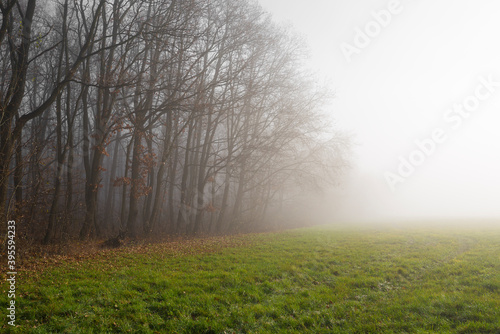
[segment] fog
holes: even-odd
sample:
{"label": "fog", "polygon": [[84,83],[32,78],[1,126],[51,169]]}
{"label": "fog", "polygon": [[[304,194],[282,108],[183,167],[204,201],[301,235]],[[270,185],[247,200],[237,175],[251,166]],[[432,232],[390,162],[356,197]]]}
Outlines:
{"label": "fog", "polygon": [[3,32],[20,31],[10,39],[0,39],[1,64],[0,109],[5,111],[0,126],[0,215],[3,221],[26,218],[22,235],[47,244],[70,239],[117,238],[163,235],[197,235],[263,231],[323,223],[448,224],[488,222],[499,225],[500,153],[500,58],[498,2],[381,0],[337,1],[326,0],[296,1],[273,0],[203,1],[123,1],[113,4],[105,0],[83,10],[77,2],[62,3],[51,1],[52,7],[34,7],[35,2],[20,2]]}
{"label": "fog", "polygon": [[262,5],[278,21],[291,27],[309,43],[311,59],[310,67],[331,84],[337,94],[327,108],[337,128],[350,134],[353,141],[351,167],[340,188],[330,190],[323,207],[314,209],[325,221],[424,221],[493,220],[500,217],[500,175],[500,135],[497,128],[500,123],[500,47],[498,40],[500,3],[492,0],[473,1],[379,1],[367,0],[347,1],[313,0],[309,1],[259,0]]}

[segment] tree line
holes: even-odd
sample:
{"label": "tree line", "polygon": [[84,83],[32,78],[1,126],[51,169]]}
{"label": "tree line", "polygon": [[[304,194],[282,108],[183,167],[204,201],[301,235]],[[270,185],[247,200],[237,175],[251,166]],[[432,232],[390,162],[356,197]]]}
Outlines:
{"label": "tree line", "polygon": [[232,231],[249,231],[267,228],[290,203],[296,203],[327,183],[336,182],[339,173],[346,164],[345,155],[346,140],[336,134],[328,124],[322,106],[332,96],[305,69],[306,49],[302,40],[284,27],[275,24],[255,1],[246,0],[0,0],[0,214],[3,231],[7,220],[16,217],[24,234],[45,243],[76,237],[83,239],[123,234],[133,237],[155,233],[226,233]]}

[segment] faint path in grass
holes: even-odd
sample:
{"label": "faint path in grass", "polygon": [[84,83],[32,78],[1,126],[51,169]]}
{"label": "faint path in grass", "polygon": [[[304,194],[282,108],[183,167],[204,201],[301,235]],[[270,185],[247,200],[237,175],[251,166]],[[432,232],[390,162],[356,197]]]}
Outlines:
{"label": "faint path in grass", "polygon": [[500,233],[455,231],[451,230],[374,228],[359,230],[336,227],[321,227],[273,233],[174,241],[150,245],[136,245],[122,249],[99,252],[95,255],[54,265],[47,264],[43,274],[22,279],[19,314],[21,327],[16,333],[119,333],[123,332],[146,333],[263,333],[500,333]]}

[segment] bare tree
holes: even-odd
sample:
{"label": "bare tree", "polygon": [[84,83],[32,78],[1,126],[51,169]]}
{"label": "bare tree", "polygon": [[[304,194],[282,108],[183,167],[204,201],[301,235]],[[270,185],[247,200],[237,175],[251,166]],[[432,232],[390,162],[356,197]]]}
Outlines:
{"label": "bare tree", "polygon": [[[42,101],[33,109],[21,114],[21,108],[25,95],[27,84],[27,76],[30,66],[35,58],[56,48],[57,44],[48,46],[43,50],[33,53],[32,46],[36,41],[32,35],[32,30],[35,20],[41,20],[40,16],[37,16],[37,0],[20,1],[12,0],[2,4],[0,10],[2,17],[2,24],[0,30],[0,49],[3,54],[2,58],[6,63],[2,64],[3,72],[2,88],[0,93],[0,217],[6,218],[7,213],[7,187],[13,150],[17,142],[21,137],[23,128],[27,122],[45,113],[55,101],[63,89],[70,81],[81,63],[85,59],[87,50],[91,44],[98,26],[98,18],[104,5],[105,1],[99,1],[90,14],[90,26],[84,42],[72,63],[66,64],[65,68],[61,71],[60,78],[54,82],[47,98]],[[50,27],[43,33],[46,35],[50,34]]]}

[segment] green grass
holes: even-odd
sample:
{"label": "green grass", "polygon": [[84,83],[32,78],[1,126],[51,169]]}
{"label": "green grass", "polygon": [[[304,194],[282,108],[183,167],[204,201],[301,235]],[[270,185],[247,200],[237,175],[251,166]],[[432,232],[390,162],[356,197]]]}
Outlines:
{"label": "green grass", "polygon": [[[182,245],[152,246],[139,252],[128,253],[124,251],[104,253],[86,260],[72,261],[47,268],[41,274],[18,275],[17,329],[4,324],[3,330],[19,333],[313,333],[500,333],[500,230],[475,231],[446,229],[440,230],[364,229],[360,230],[322,227],[279,233],[205,239]],[[0,303],[3,310],[7,307],[6,292],[2,292]]]}

